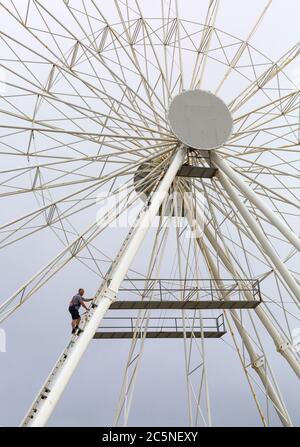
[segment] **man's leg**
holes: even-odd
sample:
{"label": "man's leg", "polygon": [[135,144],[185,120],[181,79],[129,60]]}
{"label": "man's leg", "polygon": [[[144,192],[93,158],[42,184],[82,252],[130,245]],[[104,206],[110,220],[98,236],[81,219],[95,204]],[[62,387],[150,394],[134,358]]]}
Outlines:
{"label": "man's leg", "polygon": [[76,318],[78,319],[72,319],[72,334],[74,334],[78,328],[79,322],[80,322],[80,318]]}

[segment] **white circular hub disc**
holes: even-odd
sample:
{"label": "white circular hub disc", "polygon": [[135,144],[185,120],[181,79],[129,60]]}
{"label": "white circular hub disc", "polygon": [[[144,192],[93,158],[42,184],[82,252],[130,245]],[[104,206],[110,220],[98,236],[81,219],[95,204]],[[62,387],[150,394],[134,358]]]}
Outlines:
{"label": "white circular hub disc", "polygon": [[224,102],[217,96],[209,92],[201,90],[187,90],[174,97],[169,108],[168,117],[171,129],[177,138],[184,144],[195,149],[208,150],[220,147],[225,144],[232,132],[233,121],[230,113]]}

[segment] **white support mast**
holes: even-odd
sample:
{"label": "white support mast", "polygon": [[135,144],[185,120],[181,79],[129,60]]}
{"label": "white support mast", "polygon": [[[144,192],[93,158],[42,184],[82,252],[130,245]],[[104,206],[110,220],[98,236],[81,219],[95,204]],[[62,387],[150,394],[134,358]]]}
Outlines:
{"label": "white support mast", "polygon": [[288,227],[286,223],[275,214],[258,196],[239,176],[232,168],[225,159],[220,157],[215,151],[211,156],[211,159],[216,166],[226,174],[226,175],[240,191],[244,194],[246,198],[254,204],[274,226],[278,231],[282,233],[289,242],[300,252],[300,240],[298,236]]}
{"label": "white support mast", "polygon": [[[24,10],[21,2],[0,2],[2,25],[0,35],[8,54],[1,57],[1,66],[10,79],[0,79],[1,122],[0,173],[0,200],[10,203],[24,202],[25,211],[19,215],[14,206],[7,207],[7,220],[0,225],[0,249],[10,250],[16,272],[16,243],[32,244],[37,236],[46,241],[51,234],[57,242],[57,252],[43,264],[36,258],[29,279],[13,286],[15,290],[0,302],[0,324],[17,312],[34,296],[43,301],[42,288],[74,261],[88,271],[99,274],[91,305],[80,321],[80,331],[69,336],[46,381],[42,377],[35,398],[20,425],[33,428],[52,424],[54,411],[93,338],[132,340],[124,374],[113,426],[128,425],[144,348],[147,338],[182,338],[186,384],[188,420],[191,426],[211,426],[213,419],[214,396],[209,394],[206,338],[230,337],[264,427],[272,425],[274,415],[285,427],[293,424],[271,365],[272,357],[281,362],[280,381],[289,380],[290,368],[300,379],[300,359],[295,328],[300,308],[300,281],[297,276],[300,246],[300,233],[297,227],[300,199],[297,195],[300,166],[300,90],[294,78],[287,75],[300,56],[300,41],[274,61],[249,44],[272,8],[273,0],[266,0],[246,35],[242,39],[216,26],[222,0],[208,0],[202,24],[180,13],[179,0],[152,2],[150,16],[140,0],[132,2],[114,0],[107,12],[100,1],[78,2],[75,9],[69,1],[61,2],[61,12],[40,0],[32,0]],[[111,257],[100,239],[109,242],[111,223],[139,204],[141,210],[125,231]],[[95,215],[108,190],[113,198],[107,209]],[[130,308],[129,325],[111,314]],[[205,312],[211,309],[223,309],[219,316],[206,324]],[[169,326],[163,310],[182,310]],[[98,384],[111,387],[110,374]],[[235,395],[231,405],[233,409],[239,397]],[[143,388],[145,400],[151,390]],[[152,320],[152,309],[160,309]],[[296,395],[288,396],[291,404]],[[212,76],[217,66],[218,76]]]}
{"label": "white support mast", "polygon": [[[254,310],[267,331],[273,340],[277,350],[286,360],[294,371],[298,378],[300,378],[300,364],[295,355],[291,342],[280,333],[278,331],[262,307],[263,306],[259,306]],[[206,237],[213,248],[220,258],[224,266],[232,276],[233,278],[241,280],[242,279],[239,273],[236,269],[224,250],[217,241],[214,234],[211,231],[208,226],[204,226],[204,221],[201,213],[197,206],[194,207],[195,214],[193,224],[197,225],[201,228],[204,228],[205,237]],[[253,300],[252,296],[248,291],[244,291],[244,294],[247,300]]]}
{"label": "white support mast", "polygon": [[[256,349],[251,339],[245,330],[240,320],[238,313],[234,310],[230,310],[234,323],[246,348],[251,360],[251,365],[260,378],[266,393],[272,401],[279,418],[284,426],[293,426],[293,424],[284,403],[266,374],[265,367],[266,367],[264,359],[256,351]],[[186,214],[187,219],[192,231],[195,231],[197,243],[203,254],[212,278],[218,278],[219,275],[217,267],[209,251],[205,245],[201,236],[202,232],[201,215],[196,204],[188,197],[188,194],[184,194],[184,201],[187,213]],[[226,300],[231,299],[221,290],[226,290],[226,287],[220,286],[220,281],[215,288],[220,289],[220,294],[222,295],[222,299]]]}
{"label": "white support mast", "polygon": [[176,151],[164,176],[160,182],[156,190],[151,197],[151,201],[144,208],[138,217],[136,223],[127,236],[117,256],[103,282],[96,294],[92,304],[95,306],[90,309],[86,322],[82,328],[83,332],[78,336],[73,336],[70,342],[59,358],[59,359],[33,403],[21,424],[23,426],[44,426],[55,408],[67,385],[78,365],[82,356],[86,350],[107,310],[115,299],[119,288],[143,240],[165,197],[168,193],[170,187],[179,169],[183,163],[186,155],[186,150],[182,145]]}
{"label": "white support mast", "polygon": [[[271,261],[274,266],[278,271],[285,282],[298,301],[300,301],[300,287],[286,266],[279,257],[260,227],[255,220],[248,209],[240,198],[233,186],[225,174],[220,169],[218,177],[223,187],[241,215],[249,227],[250,230],[254,235],[264,251]],[[215,162],[215,155],[213,155],[213,158]]]}

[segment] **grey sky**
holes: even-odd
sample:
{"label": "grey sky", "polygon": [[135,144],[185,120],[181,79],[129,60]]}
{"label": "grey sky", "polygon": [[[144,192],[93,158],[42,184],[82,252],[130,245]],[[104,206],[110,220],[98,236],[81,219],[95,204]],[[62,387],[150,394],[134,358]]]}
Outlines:
{"label": "grey sky", "polygon": [[[99,286],[100,278],[76,260],[60,272],[3,325],[7,335],[7,352],[0,354],[0,426],[18,425],[70,337],[70,319],[67,308],[71,296],[81,287],[85,289],[87,297],[92,296]],[[112,422],[130,342],[125,341],[93,340],[49,422],[49,426],[110,426]],[[183,342],[174,340],[147,340],[135,390],[129,425],[144,426],[173,426],[188,425]],[[260,425],[258,413],[229,334],[222,339],[208,340],[206,344],[213,419],[214,425],[229,426],[253,426]],[[0,251],[0,267],[2,282],[0,302],[4,300],[64,247],[53,232],[47,230],[25,239],[14,246]],[[274,61],[299,41],[300,3],[293,0],[274,0],[260,27],[251,41],[252,45]],[[266,3],[262,0],[239,2],[235,0],[221,0],[216,26],[221,29],[241,39],[246,38]],[[268,349],[269,359],[276,374],[281,391],[295,425],[300,425],[299,400],[299,381],[275,349],[264,328],[258,325],[260,335]],[[30,193],[25,197],[3,198],[0,219],[3,223],[34,208],[37,204],[36,200]],[[116,252],[128,229],[112,228],[95,243],[101,251],[109,256]],[[205,17],[207,1],[179,0],[180,15],[187,20],[203,22]],[[160,1],[138,0],[146,17],[159,17]],[[150,249],[150,242],[147,238],[133,266],[145,274],[146,269],[145,258]],[[73,216],[75,228],[81,230],[95,217],[95,209],[90,209],[79,217]],[[96,1],[97,5],[112,19],[114,12],[113,1]],[[299,57],[297,62],[287,69],[287,74],[300,84]],[[0,26],[8,29],[18,39],[18,31],[8,23]],[[104,272],[109,265],[103,256],[99,264]],[[55,1],[52,6],[63,19],[59,2]],[[9,166],[11,162],[0,155],[1,166]],[[278,418],[271,413],[271,425],[279,425]],[[20,145],[25,145],[20,136],[16,136]]]}

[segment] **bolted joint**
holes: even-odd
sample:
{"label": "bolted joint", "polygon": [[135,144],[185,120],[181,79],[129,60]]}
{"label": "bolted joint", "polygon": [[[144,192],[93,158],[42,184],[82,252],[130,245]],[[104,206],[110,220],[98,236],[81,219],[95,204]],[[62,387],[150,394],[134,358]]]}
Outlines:
{"label": "bolted joint", "polygon": [[103,299],[104,297],[109,299],[112,303],[116,301],[117,297],[116,292],[108,287],[107,287],[104,292],[103,295]]}
{"label": "bolted joint", "polygon": [[291,343],[288,341],[283,339],[279,339],[276,344],[276,346],[277,352],[284,353],[289,349],[291,348]]}
{"label": "bolted joint", "polygon": [[262,356],[260,357],[259,357],[254,361],[251,363],[252,368],[254,369],[258,369],[265,366],[265,364],[264,357]]}

